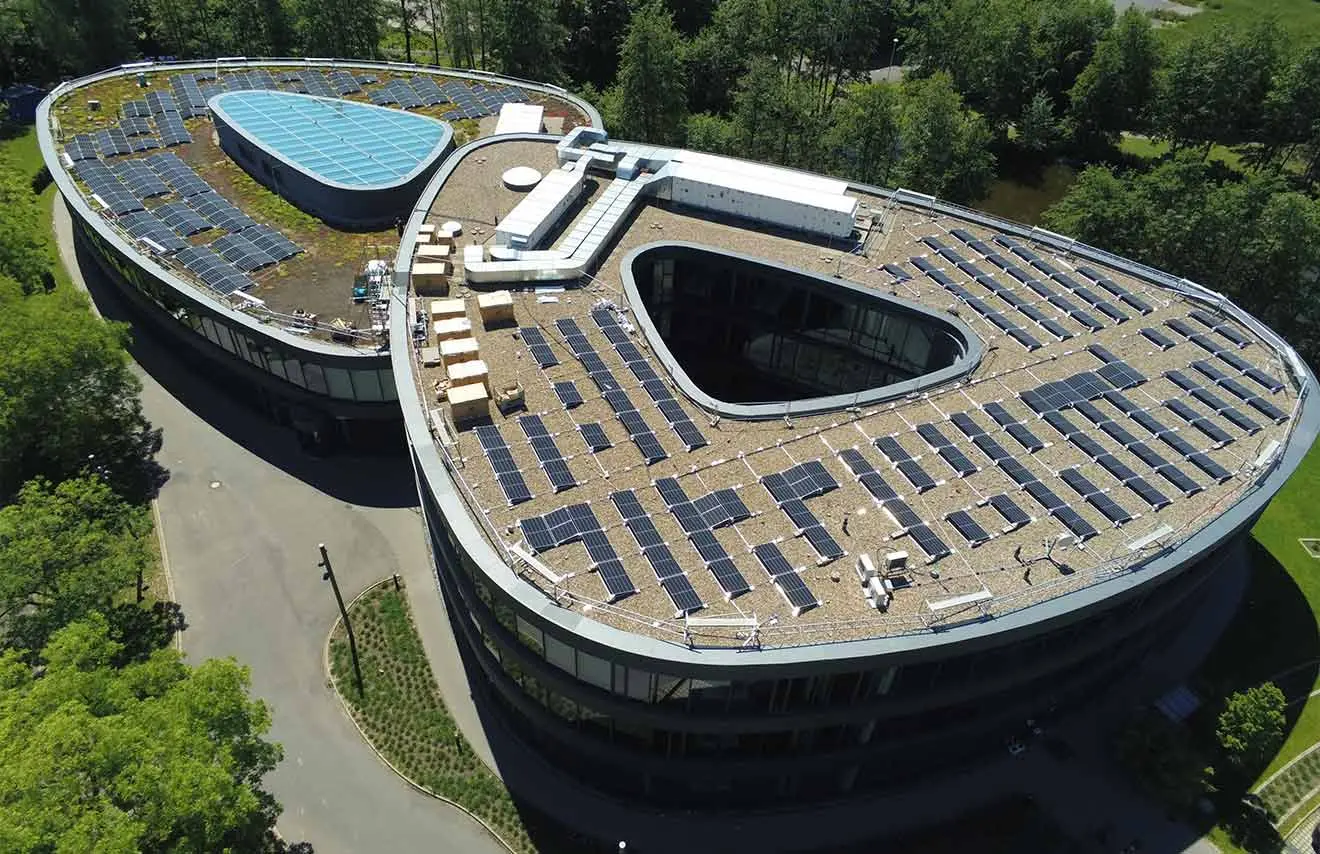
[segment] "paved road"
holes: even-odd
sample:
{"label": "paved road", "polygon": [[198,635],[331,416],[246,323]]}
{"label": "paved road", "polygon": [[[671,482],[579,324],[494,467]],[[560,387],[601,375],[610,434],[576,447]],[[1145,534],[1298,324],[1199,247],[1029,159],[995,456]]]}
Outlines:
{"label": "paved road", "polygon": [[[403,461],[335,459],[324,463],[301,454],[291,436],[236,406],[194,374],[183,369],[155,341],[140,335],[133,349],[142,370],[144,411],[165,433],[160,461],[171,472],[158,504],[176,595],[190,623],[182,641],[190,659],[232,655],[251,668],[254,693],[274,706],[273,738],[285,745],[285,760],[266,782],[286,808],[279,825],[286,838],[312,842],[318,854],[352,854],[356,852],[504,852],[469,816],[413,791],[374,757],[342,710],[324,678],[323,644],[337,609],[317,566],[316,543],[326,542],[345,596],[353,596],[372,582],[397,570],[429,566],[409,470]],[[74,253],[69,214],[56,196],[55,222],[60,252],[75,282],[82,284],[85,275],[101,310],[110,317],[123,313],[90,260],[80,266]]]}

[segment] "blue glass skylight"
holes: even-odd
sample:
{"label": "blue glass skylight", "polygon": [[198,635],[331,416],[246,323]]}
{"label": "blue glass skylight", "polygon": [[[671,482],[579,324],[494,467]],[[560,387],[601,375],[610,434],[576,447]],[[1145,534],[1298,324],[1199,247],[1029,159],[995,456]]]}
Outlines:
{"label": "blue glass skylight", "polygon": [[223,93],[210,100],[211,111],[254,143],[289,164],[321,180],[361,188],[398,184],[443,150],[451,135],[448,125],[430,117],[344,100],[323,98],[287,92],[254,90]]}

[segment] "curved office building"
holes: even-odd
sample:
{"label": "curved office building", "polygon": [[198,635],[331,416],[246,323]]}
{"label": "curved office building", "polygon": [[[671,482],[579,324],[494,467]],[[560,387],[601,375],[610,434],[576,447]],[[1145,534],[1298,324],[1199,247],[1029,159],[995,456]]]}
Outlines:
{"label": "curved office building", "polygon": [[600,122],[594,108],[554,87],[482,74],[382,63],[311,60],[220,60],[127,65],[59,85],[41,104],[36,120],[44,160],[72,214],[76,238],[132,306],[138,318],[168,340],[175,354],[276,420],[294,427],[308,444],[323,449],[398,446],[400,415],[389,357],[386,311],[390,290],[388,263],[397,252],[396,220],[406,217],[431,174],[452,145],[496,132],[496,118],[509,103],[542,116],[545,129],[560,132]]}
{"label": "curved office building", "polygon": [[[614,140],[583,127],[565,136],[507,136],[465,144],[438,170],[407,227],[396,264],[397,286],[413,288],[413,310],[391,314],[392,361],[439,578],[459,635],[512,729],[564,772],[616,795],[665,806],[719,809],[826,800],[894,787],[995,750],[1027,720],[1090,698],[1185,626],[1215,570],[1243,559],[1242,537],[1311,445],[1318,427],[1314,377],[1286,342],[1217,293],[1077,243],[903,191],[888,191],[743,161]],[[445,295],[413,269],[417,244],[456,219],[461,262]],[[534,188],[510,189],[500,177],[517,166],[543,175]],[[427,313],[426,341],[415,335],[415,311]]]}

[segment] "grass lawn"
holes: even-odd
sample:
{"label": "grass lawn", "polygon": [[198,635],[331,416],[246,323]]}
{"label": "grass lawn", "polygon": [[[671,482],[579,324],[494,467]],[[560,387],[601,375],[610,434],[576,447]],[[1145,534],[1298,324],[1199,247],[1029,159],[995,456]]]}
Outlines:
{"label": "grass lawn", "polygon": [[[43,165],[35,128],[28,126],[20,134],[4,140],[0,144],[7,159],[14,163],[23,175],[30,177],[36,174]],[[53,272],[58,286],[71,289],[72,283],[67,272],[60,261],[53,236],[53,206],[58,190],[52,182],[39,196],[39,203],[42,219],[41,232],[48,236],[47,244]]]}
{"label": "grass lawn", "polygon": [[464,806],[487,822],[517,852],[558,849],[551,839],[554,832],[533,822],[531,833],[525,823],[526,816],[499,779],[487,769],[460,734],[441,699],[420,640],[412,624],[406,595],[385,584],[359,599],[350,613],[355,626],[366,695],[361,699],[355,690],[349,648],[342,624],[337,626],[331,640],[331,665],[334,684],[374,746],[409,779]]}
{"label": "grass lawn", "polygon": [[1283,29],[1299,42],[1313,41],[1320,37],[1320,4],[1314,0],[1204,0],[1199,13],[1186,18],[1184,23],[1162,28],[1161,32],[1166,38],[1177,39],[1208,31],[1222,23],[1237,26],[1245,26],[1273,16]]}
{"label": "grass lawn", "polygon": [[[1155,159],[1168,153],[1171,147],[1168,143],[1154,141],[1147,137],[1124,134],[1118,148],[1124,153],[1145,159]],[[1209,160],[1221,162],[1236,171],[1244,171],[1241,154],[1231,148],[1215,144],[1210,151]],[[1316,3],[1317,7],[1320,8],[1320,3]]]}

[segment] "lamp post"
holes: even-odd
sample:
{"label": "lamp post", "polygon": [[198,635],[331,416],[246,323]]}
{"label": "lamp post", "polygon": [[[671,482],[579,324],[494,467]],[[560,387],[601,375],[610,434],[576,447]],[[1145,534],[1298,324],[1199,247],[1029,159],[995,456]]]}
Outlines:
{"label": "lamp post", "polygon": [[359,658],[353,628],[334,574],[325,544],[321,543],[317,545],[321,556],[321,561],[317,564],[324,569],[322,579],[330,582],[342,618],[346,629],[354,671],[356,687],[360,698],[364,695],[364,690]]}
{"label": "lamp post", "polygon": [[891,53],[888,64],[887,69],[893,67],[896,55],[896,49],[899,41],[898,37],[893,37],[891,45]]}

